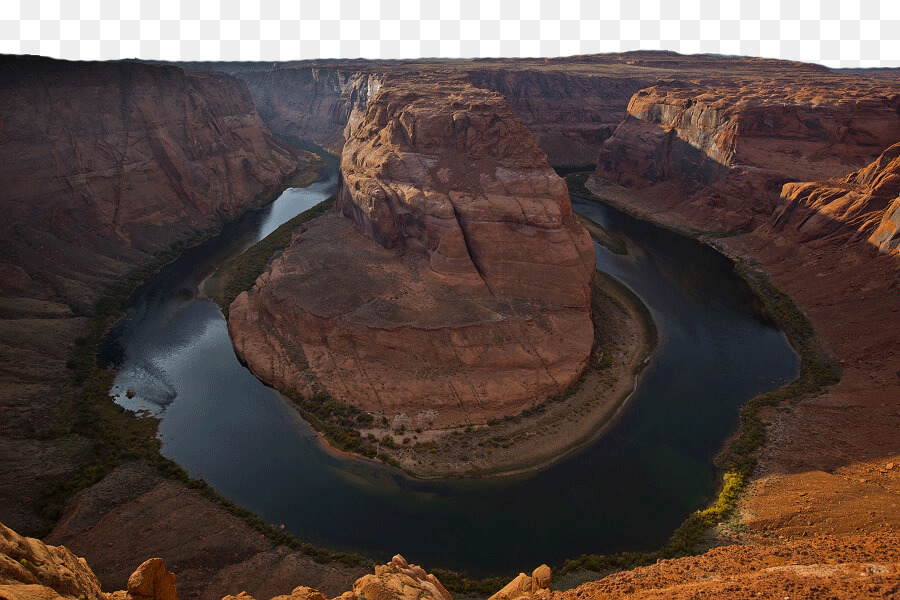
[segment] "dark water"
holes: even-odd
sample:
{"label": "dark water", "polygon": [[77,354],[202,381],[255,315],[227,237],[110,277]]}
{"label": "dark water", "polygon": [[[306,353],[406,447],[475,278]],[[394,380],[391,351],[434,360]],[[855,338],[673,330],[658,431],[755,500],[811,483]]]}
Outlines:
{"label": "dark water", "polygon": [[[478,574],[518,572],[544,562],[555,564],[583,553],[652,549],[661,544],[688,514],[709,500],[716,483],[711,458],[737,424],[737,408],[757,393],[776,388],[796,376],[799,363],[782,334],[769,325],[754,306],[752,294],[732,272],[730,262],[706,247],[592,203],[573,198],[576,209],[627,240],[631,254],[619,257],[598,246],[598,266],[626,283],[648,304],[661,334],[658,351],[640,379],[637,391],[607,434],[583,451],[537,474],[484,480],[416,481],[382,465],[334,456],[323,450],[315,435],[277,393],[260,383],[238,361],[229,342],[223,317],[215,305],[197,297],[196,286],[224,256],[243,247],[274,226],[266,213],[249,218],[211,243],[190,251],[139,290],[127,317],[110,335],[105,349],[120,371],[116,384],[123,406],[161,413],[162,452],[232,500],[314,544],[386,558],[398,552],[426,568],[447,567]],[[334,182],[283,196],[273,210],[284,220],[329,195]],[[138,392],[131,402],[123,397],[128,387]]]}

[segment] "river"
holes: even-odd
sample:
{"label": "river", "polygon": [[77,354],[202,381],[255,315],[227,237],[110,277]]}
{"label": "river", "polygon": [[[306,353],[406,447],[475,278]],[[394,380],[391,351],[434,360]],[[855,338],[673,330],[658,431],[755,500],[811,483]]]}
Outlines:
{"label": "river", "polygon": [[737,425],[738,407],[756,394],[778,388],[798,375],[799,361],[782,334],[766,320],[749,288],[734,274],[729,260],[707,247],[595,203],[572,197],[574,209],[626,240],[630,254],[621,257],[597,245],[597,266],[627,284],[648,305],[659,331],[659,349],[639,379],[637,390],[608,432],[589,447],[538,473],[480,480],[423,481],[410,479],[391,467],[327,453],[314,432],[279,394],[259,381],[236,359],[220,309],[198,293],[198,285],[223,261],[334,192],[335,175],[304,189],[288,189],[270,208],[249,215],[225,228],[220,236],[186,252],[140,288],[129,301],[126,317],[111,330],[103,345],[103,356],[119,371],[112,392],[123,407],[159,416],[162,453],[233,501],[308,542],[337,550],[356,551],[384,561],[397,552],[428,569],[443,566],[476,575],[508,574],[587,553],[656,549],[690,513],[706,504],[717,486],[712,458]]}

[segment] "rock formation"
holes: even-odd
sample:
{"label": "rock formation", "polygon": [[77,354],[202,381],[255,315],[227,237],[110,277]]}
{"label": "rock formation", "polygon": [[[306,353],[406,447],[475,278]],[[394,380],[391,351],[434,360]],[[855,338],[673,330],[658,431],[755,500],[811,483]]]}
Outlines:
{"label": "rock formation", "polygon": [[549,588],[552,577],[551,569],[545,564],[534,570],[531,576],[521,573],[502,589],[490,597],[489,600],[517,600],[524,599],[529,600],[533,598],[549,598],[551,594]]}
{"label": "rock formation", "polygon": [[796,231],[802,241],[817,239],[826,241],[832,238],[847,239],[867,239],[885,253],[895,251],[900,243],[900,168],[900,142],[887,149],[870,165],[843,178],[817,182],[792,182],[785,185],[782,191],[782,205],[775,211],[771,227],[777,231]]}
{"label": "rock formation", "polygon": [[782,185],[788,181],[824,179],[867,163],[900,137],[900,88],[876,81],[836,80],[827,85],[802,76],[795,79],[756,79],[751,82],[722,78],[712,81],[668,81],[643,89],[629,100],[628,115],[602,147],[597,170],[598,176],[629,187],[645,187],[668,183],[674,185],[660,194],[681,197],[679,211],[718,229],[749,229],[763,224],[774,211]]}
{"label": "rock formation", "polygon": [[175,583],[175,575],[167,570],[162,558],[151,558],[141,564],[129,578],[127,584],[127,589],[123,592],[116,592],[112,594],[111,600],[179,600]]}
{"label": "rock formation", "polygon": [[433,84],[385,86],[369,104],[363,122],[346,143],[342,157],[343,184],[336,204],[346,219],[331,214],[304,228],[249,292],[239,296],[230,309],[229,328],[236,350],[258,376],[280,387],[308,390],[310,377],[333,397],[390,418],[403,413],[421,426],[472,423],[515,412],[549,395],[561,393],[579,376],[587,361],[593,338],[589,308],[594,256],[591,240],[571,211],[565,184],[548,166],[545,157],[501,96],[469,86]]}
{"label": "rock formation", "polygon": [[67,598],[83,600],[108,600],[101,590],[99,582],[84,560],[77,557],[64,547],[47,546],[39,540],[22,536],[0,523],[0,598],[7,600],[31,599],[52,600],[59,598]]}

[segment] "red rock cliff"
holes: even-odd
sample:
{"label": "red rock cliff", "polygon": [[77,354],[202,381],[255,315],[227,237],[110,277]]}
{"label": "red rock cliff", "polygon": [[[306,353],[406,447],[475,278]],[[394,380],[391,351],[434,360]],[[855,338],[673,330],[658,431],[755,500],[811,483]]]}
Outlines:
{"label": "red rock cliff", "polygon": [[295,234],[294,240],[250,291],[240,295],[229,309],[229,329],[238,352],[260,378],[279,386],[309,391],[313,386],[324,388],[331,396],[389,418],[405,413],[420,426],[483,422],[492,417],[514,413],[548,395],[562,393],[585,367],[593,340],[588,302],[595,260],[591,239],[572,214],[565,185],[548,166],[545,157],[501,96],[469,86],[419,83],[415,86],[386,85],[369,104],[364,120],[345,145],[342,157],[343,184],[338,204],[346,219],[330,214]]}
{"label": "red rock cliff", "polygon": [[761,73],[751,81],[724,77],[715,80],[669,81],[641,90],[630,99],[627,116],[600,151],[597,176],[631,187],[644,187],[667,183],[674,184],[669,193],[683,197],[679,211],[711,228],[752,228],[765,223],[774,211],[783,183],[798,180],[820,180],[864,166],[900,136],[900,87],[894,83],[842,75],[824,70],[817,78],[805,72],[806,65],[797,65],[795,77],[789,77],[793,64],[759,60],[759,68],[782,66],[785,77],[778,78]]}
{"label": "red rock cliff", "polygon": [[900,243],[898,228],[898,208],[900,204],[900,142],[886,150],[870,165],[845,177],[816,182],[794,182],[786,184],[782,191],[782,204],[773,216],[771,227],[777,231],[795,232],[804,241],[833,238],[843,240],[867,239],[885,253],[895,251]]}
{"label": "red rock cliff", "polygon": [[74,341],[90,329],[89,314],[101,292],[135,267],[150,262],[153,253],[183,241],[254,205],[258,194],[273,189],[288,173],[310,164],[311,158],[275,139],[256,114],[244,83],[229,75],[187,72],[179,68],[127,63],[90,63],[0,56],[0,345],[0,362],[3,372],[0,388],[0,454],[17,460],[0,460],[0,512],[7,523],[29,533],[45,525],[33,504],[49,487],[74,476],[73,468],[91,442],[74,434],[62,438],[52,432],[77,391],[65,366]]}

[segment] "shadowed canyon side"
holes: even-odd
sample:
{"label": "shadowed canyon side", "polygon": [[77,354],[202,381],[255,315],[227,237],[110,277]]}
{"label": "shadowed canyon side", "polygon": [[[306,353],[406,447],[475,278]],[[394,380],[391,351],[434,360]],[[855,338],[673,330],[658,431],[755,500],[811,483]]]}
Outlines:
{"label": "shadowed canyon side", "polygon": [[80,468],[98,455],[97,440],[81,435],[95,425],[93,416],[76,425],[78,388],[66,363],[79,338],[89,334],[94,304],[105,289],[118,283],[125,274],[153,260],[154,253],[186,241],[253,206],[295,171],[312,170],[319,160],[276,139],[259,119],[243,82],[225,74],[188,72],[173,66],[158,67],[132,63],[89,63],[6,56],[0,58],[0,163],[0,211],[0,362],[3,366],[0,392],[0,513],[6,523],[28,534],[47,526],[34,504],[47,490],[78,475]]}
{"label": "shadowed canyon side", "polygon": [[253,206],[256,195],[273,189],[283,178],[310,164],[310,156],[275,139],[261,123],[243,82],[227,75],[127,63],[70,63],[45,59],[3,57],[0,72],[4,82],[0,111],[4,126],[0,156],[4,164],[0,202],[5,216],[0,227],[4,248],[4,295],[19,294],[76,304],[81,310],[90,310],[99,290],[136,264],[148,262],[152,254],[191,237]]}
{"label": "shadowed canyon side", "polygon": [[420,427],[482,423],[564,392],[585,369],[593,342],[590,301],[594,254],[590,237],[572,213],[565,185],[546,163],[546,157],[500,95],[464,85],[419,82],[415,84],[385,85],[369,104],[363,121],[344,147],[342,158],[343,183],[336,206],[343,216],[330,214],[302,229],[251,290],[237,298],[229,310],[229,329],[238,353],[257,375],[277,386],[309,393],[317,387],[337,399],[390,419],[401,417]]}

